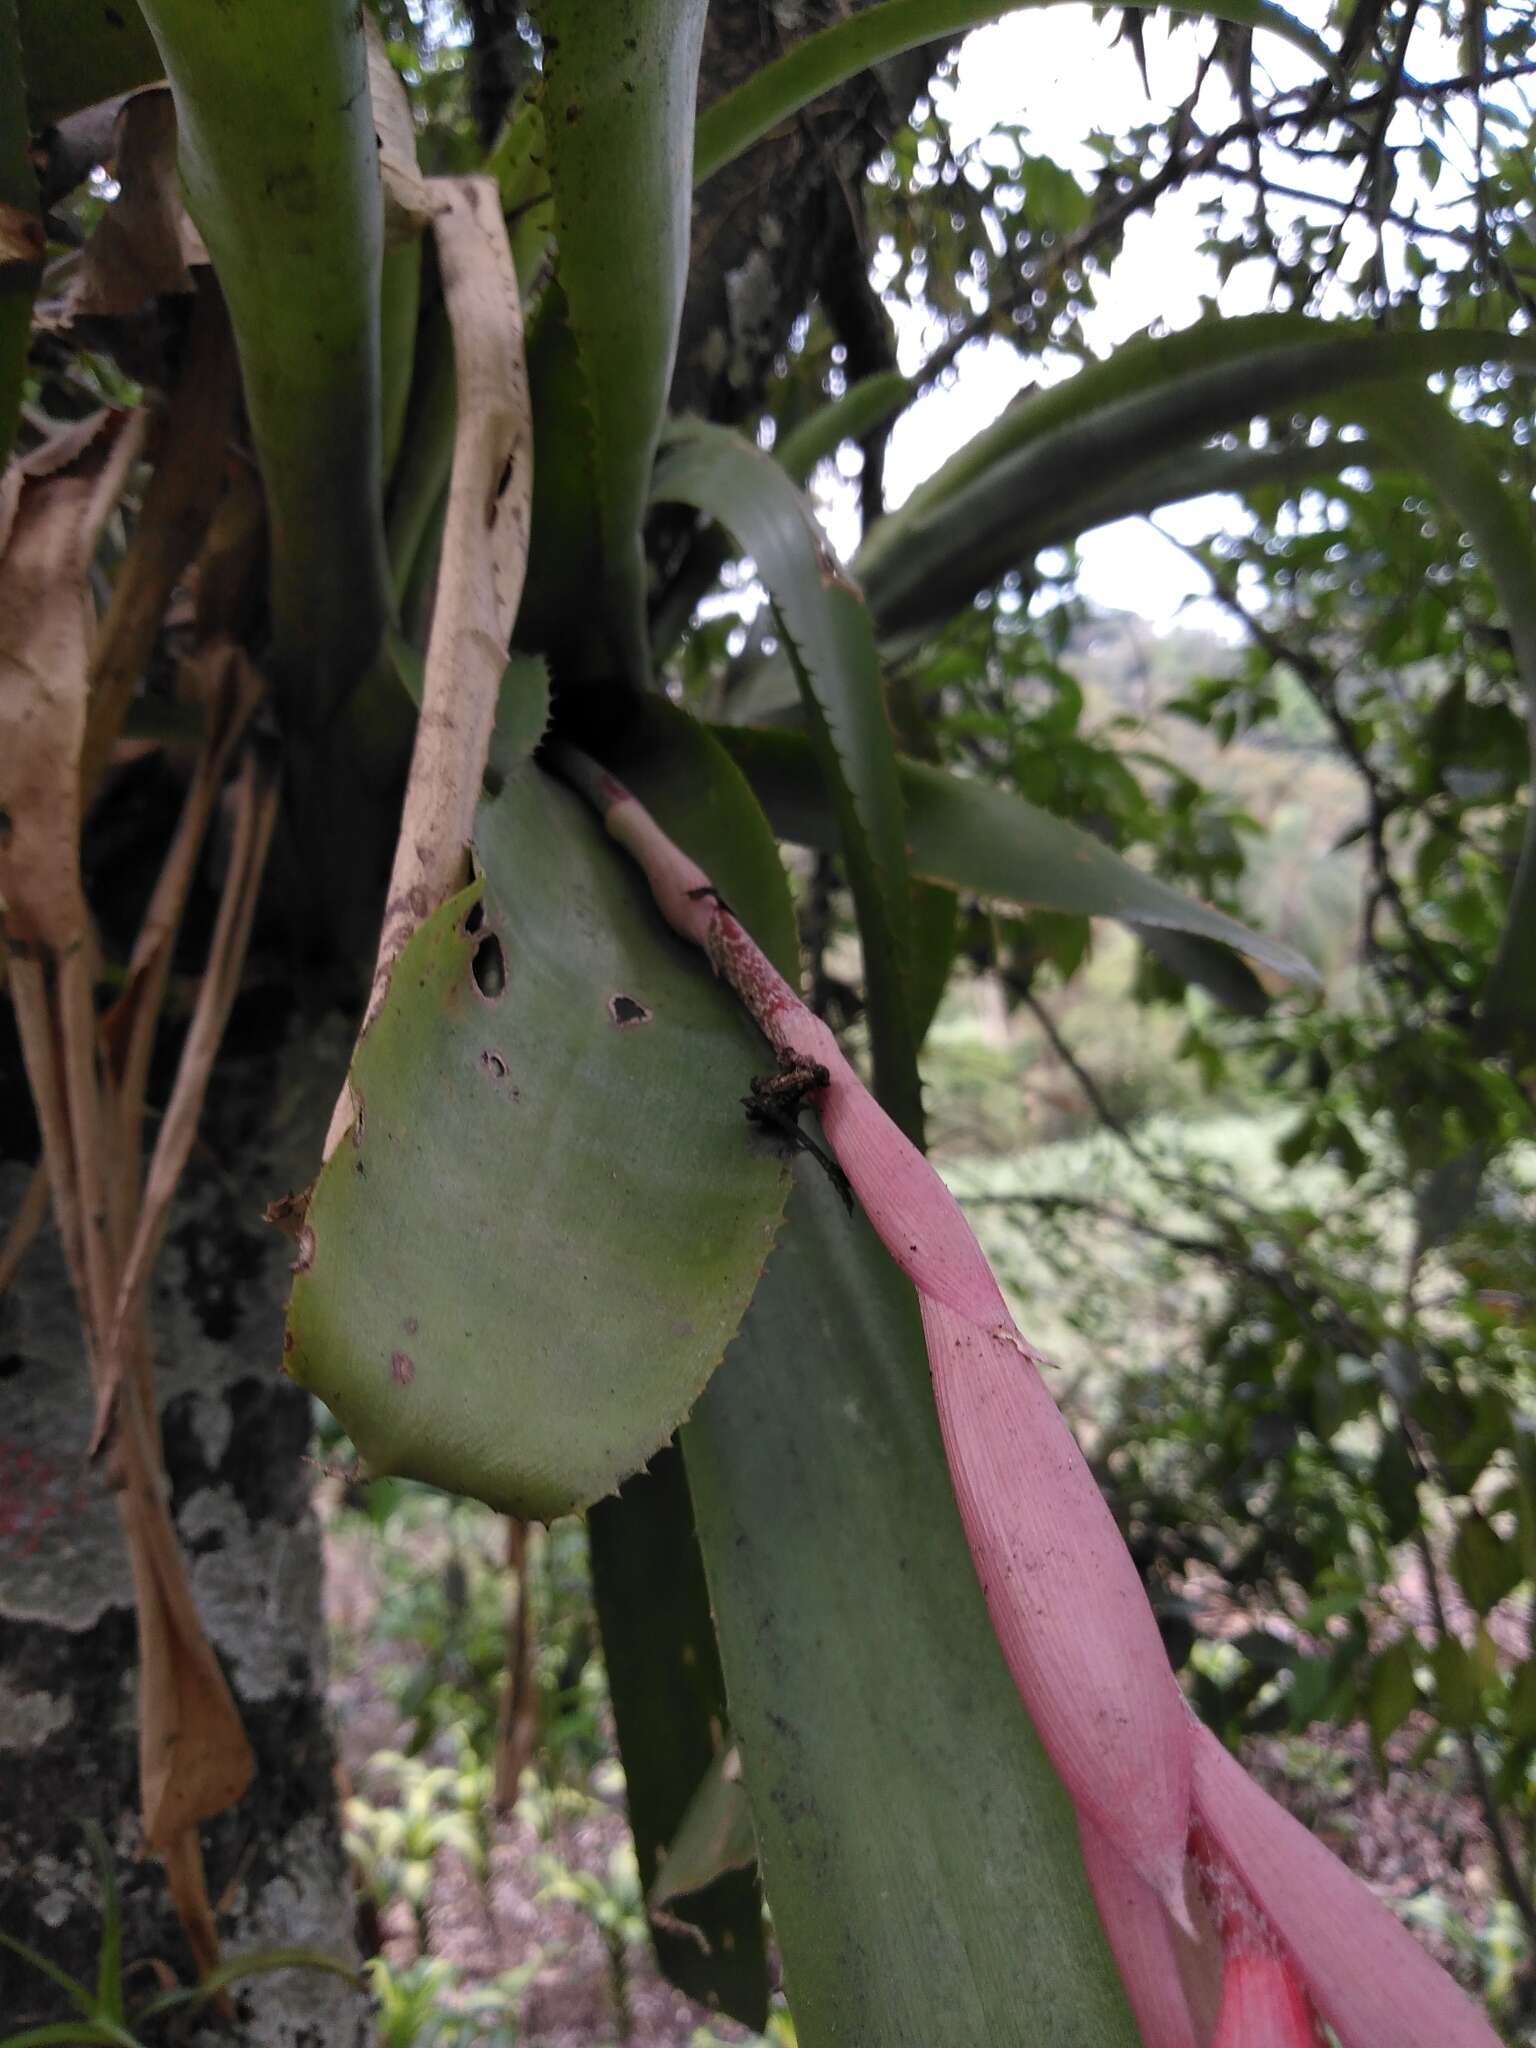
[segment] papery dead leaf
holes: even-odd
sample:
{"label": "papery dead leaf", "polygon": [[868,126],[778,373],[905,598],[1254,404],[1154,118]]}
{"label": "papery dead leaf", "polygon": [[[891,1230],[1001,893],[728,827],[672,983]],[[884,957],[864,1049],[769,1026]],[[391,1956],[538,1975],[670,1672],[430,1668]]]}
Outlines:
{"label": "papery dead leaf", "polygon": [[141,413],[100,416],[83,440],[71,433],[68,451],[46,449],[25,462],[10,537],[0,564],[0,923],[12,948],[43,945],[61,954],[85,944],[88,924],[78,877],[80,758],[86,718],[88,647],[94,620],[84,579],[103,523],[142,444],[146,421]]}
{"label": "papery dead leaf", "polygon": [[[384,1000],[392,966],[417,926],[467,878],[467,855],[527,562],[532,481],[532,440],[520,301],[495,183],[474,178],[430,181],[434,226],[454,347],[457,415],[448,502],[419,719],[364,1030]],[[352,1121],[351,1090],[343,1088],[323,1148],[328,1159]]]}
{"label": "papery dead leaf", "polygon": [[42,311],[40,323],[58,329],[83,316],[130,316],[160,294],[188,293],[193,289],[192,265],[207,265],[208,256],[185,211],[177,170],[177,122],[170,87],[155,86],[131,95],[118,111],[114,155],[119,194],[106,209],[88,241],[61,276],[62,290]]}
{"label": "papery dead leaf", "polygon": [[226,446],[239,389],[238,365],[222,297],[211,270],[199,275],[180,376],[162,424],[156,463],[91,652],[89,707],[81,773],[85,802],[90,802],[147,663],[172,590],[206,535],[224,486]]}
{"label": "papery dead leaf", "polygon": [[431,220],[433,208],[428,189],[417,163],[415,126],[405,85],[390,59],[380,24],[370,11],[364,16],[370,96],[379,152],[379,165],[383,186],[386,245],[393,245],[416,238]]}

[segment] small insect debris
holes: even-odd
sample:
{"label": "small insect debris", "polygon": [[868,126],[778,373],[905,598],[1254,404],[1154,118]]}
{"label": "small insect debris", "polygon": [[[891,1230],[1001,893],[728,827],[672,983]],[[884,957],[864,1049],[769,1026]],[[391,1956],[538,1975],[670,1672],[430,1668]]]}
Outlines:
{"label": "small insect debris", "polygon": [[852,1187],[841,1167],[800,1124],[799,1119],[810,1098],[828,1086],[831,1078],[825,1066],[789,1048],[779,1048],[777,1069],[771,1074],[752,1077],[749,1084],[750,1093],[740,1099],[750,1123],[781,1136],[792,1148],[805,1151],[817,1160],[840,1195],[850,1215],[855,1207]]}

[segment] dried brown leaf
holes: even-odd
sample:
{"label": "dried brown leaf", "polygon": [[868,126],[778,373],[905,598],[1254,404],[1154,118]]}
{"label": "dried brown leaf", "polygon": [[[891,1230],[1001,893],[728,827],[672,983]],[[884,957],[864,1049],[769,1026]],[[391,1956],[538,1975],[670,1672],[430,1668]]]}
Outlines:
{"label": "dried brown leaf", "polygon": [[386,243],[391,245],[416,238],[433,216],[427,185],[418,168],[414,121],[404,83],[389,57],[381,28],[371,12],[365,15],[368,76],[374,124],[379,148],[379,164],[383,187]]}
{"label": "dried brown leaf", "polygon": [[222,295],[210,270],[199,276],[183,370],[164,421],[157,461],[97,635],[91,658],[89,705],[81,781],[88,802],[95,789],[151,652],[172,590],[206,536],[224,484],[227,439],[238,393],[238,366]]}
{"label": "dried brown leaf", "polygon": [[278,807],[278,781],[257,748],[247,751],[237,794],[233,843],[209,954],[169,1101],[161,1122],[132,1239],[122,1265],[98,1399],[93,1451],[104,1439],[144,1321],[146,1287],[169,1219],[170,1206],[194,1142],[209,1079],[238,988]]}
{"label": "dried brown leaf", "polygon": [[88,242],[61,277],[62,292],[43,312],[44,323],[57,328],[83,316],[125,316],[138,312],[146,302],[162,294],[192,291],[191,265],[207,265],[208,257],[185,212],[177,171],[177,122],[170,88],[161,84],[132,95],[124,102],[117,116],[115,162],[120,194],[104,212]]}
{"label": "dried brown leaf", "polygon": [[95,433],[37,470],[35,457],[26,460],[10,537],[0,564],[0,921],[12,948],[44,945],[60,955],[86,944],[87,920],[78,874],[81,747],[85,730],[87,650],[94,621],[85,576],[104,520],[142,444],[146,421],[141,414],[114,414],[95,422]]}
{"label": "dried brown leaf", "polygon": [[[384,998],[393,963],[420,922],[462,883],[510,638],[520,602],[527,559],[532,478],[532,443],[522,321],[516,277],[495,184],[485,178],[430,180],[436,242],[453,339],[458,407],[447,510],[419,721],[364,1030]],[[352,1120],[350,1093],[344,1089],[326,1140],[327,1157]]]}

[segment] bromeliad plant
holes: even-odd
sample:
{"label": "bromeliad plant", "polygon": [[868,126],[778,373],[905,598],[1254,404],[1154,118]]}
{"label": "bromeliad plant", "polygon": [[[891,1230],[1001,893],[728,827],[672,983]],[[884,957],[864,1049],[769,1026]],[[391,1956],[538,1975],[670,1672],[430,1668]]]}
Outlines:
{"label": "bromeliad plant", "polygon": [[[145,1289],[242,961],[284,778],[284,858],[303,878],[306,940],[374,954],[362,1029],[312,1187],[272,1207],[295,1246],[285,1368],[335,1410],[371,1471],[426,1479],[527,1519],[585,1510],[644,1895],[728,1742],[738,1751],[801,2041],[1146,2043],[1148,2048],[1298,2048],[1331,2027],[1344,2048],[1473,2048],[1492,2030],[1371,1895],[1265,1797],[1186,1709],[1115,1523],[960,1212],[923,1156],[918,1049],[956,951],[956,895],[1102,916],[1179,941],[1191,976],[1229,947],[1283,978],[1306,962],[1126,863],[1087,831],[924,761],[912,706],[888,702],[888,666],[1023,560],[1103,519],[1209,488],[1273,487],[1380,460],[1417,466],[1460,518],[1498,586],[1521,672],[1536,683],[1536,566],[1526,510],[1426,378],[1534,351],[1485,327],[1403,331],[1270,314],[1138,341],[1014,407],[870,532],[849,570],[834,559],[796,483],[821,452],[898,414],[914,388],[890,375],[806,421],[776,459],[719,425],[667,416],[688,269],[691,189],[840,79],[998,10],[883,0],[805,41],[695,119],[705,0],[542,0],[536,75],[474,176],[422,177],[405,92],[374,27],[338,0],[246,10],[144,0],[111,84],[153,84],[121,110],[121,190],[48,317],[57,332],[101,305],[195,290],[182,372],[99,627],[83,599],[147,442],[135,405],[64,430],[33,411],[0,500],[0,877],[12,994],[95,1381],[96,1444],[115,1467],[140,1580],[145,1825],[208,1964],[215,1944],[195,1829],[242,1789],[251,1768],[232,1698],[202,1637],[159,1488]],[[82,813],[133,702],[174,583],[196,558],[188,679],[205,732],[183,819],[122,995],[102,1026],[78,853]],[[714,729],[672,704],[656,679],[725,545],[755,562],[796,691],[791,717]],[[796,991],[797,934],[776,836],[837,852],[858,914],[873,1090]],[[658,1955],[680,1984],[760,2027],[768,1998],[758,1872],[734,1852],[711,1881],[652,1915]],[[179,914],[221,788],[233,773],[235,831],[203,989],[144,1187],[137,1156],[148,1060]],[[1536,855],[1525,848],[1483,1009],[1492,1054],[1529,1058]],[[1347,66],[1266,0],[1225,0],[1200,11],[1301,45],[1324,92],[1348,96]],[[13,161],[6,333],[24,332],[42,219]],[[42,21],[19,9],[34,114],[68,104]],[[1300,415],[1325,431],[1235,442],[1252,419]],[[236,360],[252,459],[225,459]],[[833,1158],[785,1163],[812,1108]]]}

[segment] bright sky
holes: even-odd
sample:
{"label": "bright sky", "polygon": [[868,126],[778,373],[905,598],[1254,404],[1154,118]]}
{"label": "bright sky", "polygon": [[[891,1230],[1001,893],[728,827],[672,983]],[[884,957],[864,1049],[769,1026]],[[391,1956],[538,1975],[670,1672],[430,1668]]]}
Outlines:
{"label": "bright sky", "polygon": [[[1209,28],[1174,27],[1146,18],[1145,43],[1154,101],[1149,102],[1130,44],[1113,45],[1114,24],[1095,21],[1087,5],[1028,9],[970,35],[961,48],[956,79],[940,101],[960,147],[1010,119],[1028,122],[1030,149],[1086,172],[1096,163],[1081,141],[1089,126],[1118,131],[1158,117],[1189,90]],[[1202,295],[1215,296],[1227,314],[1258,310],[1266,303],[1267,266],[1242,266],[1220,287],[1213,261],[1199,254],[1198,202],[1217,188],[1197,180],[1129,222],[1123,250],[1098,287],[1098,308],[1083,322],[1090,345],[1099,355],[1156,320],[1176,329],[1197,319]],[[900,420],[891,438],[886,473],[888,497],[897,504],[958,445],[985,426],[1040,368],[998,339],[964,351],[953,387],[928,394]],[[1080,588],[1093,602],[1129,609],[1162,626],[1180,618],[1221,630],[1230,623],[1209,603],[1188,604],[1207,589],[1198,569],[1144,521],[1126,519],[1082,538]],[[1201,538],[1243,517],[1238,501],[1208,497],[1160,513],[1160,522],[1187,539]],[[1308,82],[1316,74],[1304,54],[1262,32],[1255,40],[1256,58],[1281,86]],[[936,341],[919,312],[896,306],[900,366],[910,373]],[[833,488],[823,498],[825,518],[840,548],[856,541],[850,491]],[[1201,97],[1200,118],[1209,128],[1236,116],[1218,68]],[[1291,11],[1319,24],[1327,9],[1316,0],[1302,0]],[[1415,70],[1433,60],[1432,35],[1414,47]]]}

